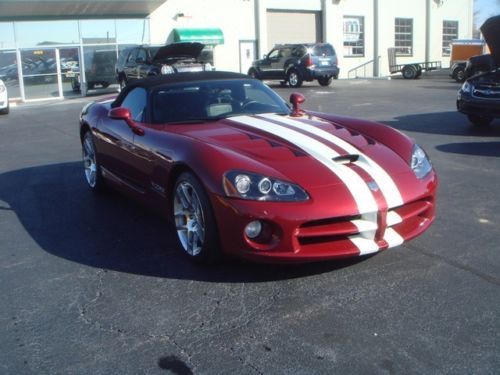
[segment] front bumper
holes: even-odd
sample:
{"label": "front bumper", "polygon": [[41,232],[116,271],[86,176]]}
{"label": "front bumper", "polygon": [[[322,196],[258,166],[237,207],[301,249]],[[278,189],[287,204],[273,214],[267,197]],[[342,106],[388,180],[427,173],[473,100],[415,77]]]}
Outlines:
{"label": "front bumper", "polygon": [[[212,201],[217,221],[222,248],[226,253],[255,261],[275,263],[301,263],[353,257],[377,252],[400,244],[425,232],[433,222],[435,214],[435,193],[437,186],[437,176],[433,173],[427,179],[421,194],[406,202],[401,206],[389,209],[381,207],[378,212],[360,215],[341,203],[328,208],[322,203],[312,201],[291,203],[277,202],[262,202],[233,199],[213,195]],[[255,241],[245,237],[244,228],[252,220],[260,220],[272,234],[267,236],[266,241]]]}
{"label": "front bumper", "polygon": [[460,92],[457,99],[456,105],[458,111],[465,114],[469,114],[500,118],[500,100],[490,99],[480,99],[472,97],[470,94],[466,93]]}

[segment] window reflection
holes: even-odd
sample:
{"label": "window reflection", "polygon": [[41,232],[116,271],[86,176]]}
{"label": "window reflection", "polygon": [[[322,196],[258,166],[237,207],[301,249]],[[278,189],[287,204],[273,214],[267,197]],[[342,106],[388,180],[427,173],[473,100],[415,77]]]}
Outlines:
{"label": "window reflection", "polygon": [[15,43],[14,32],[13,23],[9,22],[0,22],[0,49],[7,48],[13,48],[15,47]]}
{"label": "window reflection", "polygon": [[80,21],[81,35],[83,44],[103,44],[116,43],[115,26],[114,20],[86,20]]}
{"label": "window reflection", "polygon": [[79,44],[78,26],[77,21],[50,21],[50,23],[42,21],[38,21],[36,22],[16,22],[15,25],[16,35],[18,47],[35,47],[47,45],[54,45],[75,44]]}

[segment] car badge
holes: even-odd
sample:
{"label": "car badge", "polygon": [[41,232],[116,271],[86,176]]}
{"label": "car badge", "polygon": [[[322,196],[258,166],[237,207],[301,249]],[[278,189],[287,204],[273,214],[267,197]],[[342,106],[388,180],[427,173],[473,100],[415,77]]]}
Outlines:
{"label": "car badge", "polygon": [[378,184],[374,181],[369,181],[367,185],[371,191],[376,192],[380,189],[379,188]]}

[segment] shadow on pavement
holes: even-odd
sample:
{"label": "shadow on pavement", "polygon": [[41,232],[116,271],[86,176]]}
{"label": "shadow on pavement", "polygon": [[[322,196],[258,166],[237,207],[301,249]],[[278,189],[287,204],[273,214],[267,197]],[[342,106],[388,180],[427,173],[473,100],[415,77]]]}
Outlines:
{"label": "shadow on pavement", "polygon": [[492,122],[490,126],[483,127],[474,125],[469,122],[466,116],[455,111],[443,112],[415,114],[396,117],[394,120],[386,121],[379,121],[399,130],[406,131],[431,134],[488,137],[500,137],[500,122],[498,119]]}
{"label": "shadow on pavement", "polygon": [[469,155],[481,156],[496,157],[500,157],[500,142],[464,142],[460,143],[452,143],[440,145],[436,147],[436,149],[443,152],[460,154]]}
{"label": "shadow on pavement", "polygon": [[135,274],[168,278],[198,280],[213,282],[260,282],[301,277],[335,270],[360,262],[363,258],[332,262],[287,266],[252,264],[231,259],[214,266],[202,266],[191,263],[177,246],[176,235],[166,219],[112,191],[102,195],[94,195],[86,186],[80,161],[15,170],[0,174],[0,202],[0,210],[13,210],[28,233],[41,248],[51,254],[78,263],[93,267]]}

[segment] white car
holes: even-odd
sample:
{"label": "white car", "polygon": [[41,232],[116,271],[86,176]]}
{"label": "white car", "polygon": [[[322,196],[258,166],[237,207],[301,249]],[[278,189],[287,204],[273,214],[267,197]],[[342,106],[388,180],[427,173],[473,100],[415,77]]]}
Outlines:
{"label": "white car", "polygon": [[7,89],[3,81],[1,79],[0,81],[0,114],[5,114],[9,113],[9,105]]}

